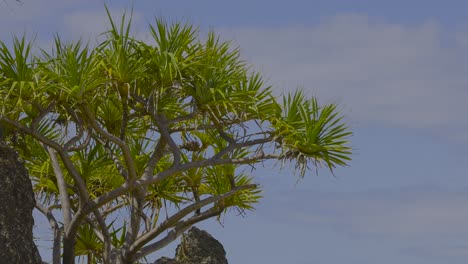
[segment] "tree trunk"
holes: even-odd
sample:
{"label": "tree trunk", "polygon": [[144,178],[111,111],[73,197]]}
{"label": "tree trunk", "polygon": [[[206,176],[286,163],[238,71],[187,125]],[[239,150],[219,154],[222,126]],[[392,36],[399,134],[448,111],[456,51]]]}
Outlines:
{"label": "tree trunk", "polygon": [[75,260],[74,251],[75,244],[73,240],[66,237],[66,234],[63,238],[63,264],[72,264],[76,263],[73,261]]}
{"label": "tree trunk", "polygon": [[16,152],[4,144],[0,140],[0,260],[3,263],[19,263],[30,264],[42,263],[39,253],[35,244],[34,244],[32,231],[34,222],[32,211],[35,205],[35,201],[31,182],[24,166]]}

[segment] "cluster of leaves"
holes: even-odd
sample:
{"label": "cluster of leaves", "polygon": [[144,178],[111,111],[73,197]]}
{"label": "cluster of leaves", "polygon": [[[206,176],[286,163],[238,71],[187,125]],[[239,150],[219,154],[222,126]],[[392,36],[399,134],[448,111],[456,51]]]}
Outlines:
{"label": "cluster of leaves", "polygon": [[[110,18],[111,28],[105,35],[106,39],[94,48],[79,42],[65,43],[57,36],[53,51],[42,51],[37,55],[32,54],[32,44],[23,38],[15,38],[11,48],[0,41],[0,125],[5,132],[7,143],[17,149],[26,161],[39,202],[38,207],[50,217],[61,211],[58,240],[63,238],[64,262],[85,255],[91,263],[109,263],[115,255],[123,262],[132,263],[167,244],[193,224],[221,214],[234,207],[239,211],[250,210],[260,197],[260,189],[244,168],[269,159],[295,162],[301,175],[321,164],[332,171],[337,166],[346,165],[351,153],[347,140],[351,133],[333,104],[320,106],[315,98],[306,99],[301,92],[287,94],[279,103],[259,74],[251,71],[239,57],[239,51],[210,32],[205,41],[199,40],[198,30],[190,25],[181,23],[169,24],[159,18],[150,26],[151,44],[132,38],[130,34],[131,20],[127,21],[124,15],[119,26]],[[129,214],[129,221],[115,220],[121,214]],[[174,234],[158,239],[165,230],[172,230]],[[176,213],[169,216],[168,208]]]}

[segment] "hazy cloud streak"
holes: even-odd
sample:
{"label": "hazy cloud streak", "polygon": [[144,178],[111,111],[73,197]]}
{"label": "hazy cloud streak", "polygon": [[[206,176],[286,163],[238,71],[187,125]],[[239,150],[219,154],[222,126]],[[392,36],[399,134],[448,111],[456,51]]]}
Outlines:
{"label": "hazy cloud streak", "polygon": [[429,129],[453,138],[468,139],[462,132],[468,130],[468,121],[465,117],[468,107],[465,101],[468,96],[468,79],[465,72],[468,67],[468,32],[441,32],[437,24],[429,22],[416,26],[411,26],[374,21],[363,15],[349,14],[326,19],[319,24],[308,26],[286,26],[282,28],[244,28],[223,30],[223,35],[233,39],[239,44],[247,59],[271,79],[273,84],[279,84],[279,91],[295,89],[298,85],[324,101],[330,100],[337,101],[351,112],[350,116],[357,121],[404,127]]}

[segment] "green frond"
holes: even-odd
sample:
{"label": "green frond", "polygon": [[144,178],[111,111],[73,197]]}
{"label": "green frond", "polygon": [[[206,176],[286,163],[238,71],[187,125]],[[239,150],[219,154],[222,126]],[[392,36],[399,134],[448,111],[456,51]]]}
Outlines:
{"label": "green frond", "polygon": [[7,115],[17,115],[25,105],[29,105],[30,101],[37,97],[36,85],[36,79],[35,66],[33,61],[31,52],[32,46],[32,42],[26,41],[25,35],[21,38],[14,37],[11,49],[4,42],[0,41],[0,110],[0,114]]}
{"label": "green frond", "polygon": [[281,118],[274,119],[272,123],[279,146],[282,150],[282,154],[281,159],[296,162],[296,166],[299,170],[302,177],[311,162],[314,167],[323,165],[332,171],[338,166],[346,166],[352,152],[348,139],[352,134],[348,127],[345,125],[334,104],[328,104],[320,106],[315,98],[309,99],[305,99],[303,93],[299,91],[293,94],[289,94],[283,98],[283,114]]}
{"label": "green frond", "polygon": [[[254,179],[242,173],[240,174],[236,174],[236,166],[232,165],[223,165],[221,166],[214,166],[206,169],[204,180],[204,184],[200,186],[199,190],[201,195],[220,195],[230,191],[233,183],[237,186],[252,184]],[[233,207],[242,212],[245,210],[250,210],[254,209],[254,204],[258,203],[258,202],[261,197],[261,191],[258,187],[254,189],[249,189],[241,191],[230,197],[222,201],[223,205],[226,209]]]}
{"label": "green frond", "polygon": [[46,62],[40,64],[40,72],[43,78],[41,86],[46,88],[46,92],[51,95],[52,99],[58,99],[59,101],[66,102],[73,104],[88,100],[91,101],[96,97],[98,93],[97,89],[103,85],[106,81],[99,71],[99,66],[100,62],[95,53],[95,51],[90,49],[87,45],[83,45],[81,41],[73,43],[63,43],[60,37],[56,35],[55,40],[55,49],[50,53],[43,51],[43,55]]}
{"label": "green frond", "polygon": [[85,256],[93,256],[87,260],[91,263],[97,263],[93,259],[97,257],[101,259],[103,252],[103,243],[99,239],[95,233],[92,226],[88,224],[84,224],[79,227],[77,234],[77,238],[75,246],[75,252],[76,256],[80,257]]}

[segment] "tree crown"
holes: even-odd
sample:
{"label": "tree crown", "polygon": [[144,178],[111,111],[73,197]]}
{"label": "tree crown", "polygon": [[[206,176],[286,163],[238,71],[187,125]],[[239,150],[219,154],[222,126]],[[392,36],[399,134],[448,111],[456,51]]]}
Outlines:
{"label": "tree crown", "polygon": [[[178,23],[170,24],[159,18],[149,28],[152,41],[146,42],[131,37],[131,22],[124,15],[118,25],[109,14],[111,29],[104,34],[105,39],[95,47],[78,42],[65,42],[57,35],[53,50],[32,55],[32,43],[23,38],[15,38],[11,49],[0,41],[0,124],[5,131],[7,143],[15,147],[26,161],[42,211],[46,213],[59,209],[63,219],[63,237],[75,241],[69,249],[64,239],[64,258],[85,255],[99,262],[111,261],[114,252],[127,261],[135,261],[164,246],[172,237],[161,237],[163,230],[173,230],[176,236],[195,223],[221,214],[231,207],[241,211],[253,208],[260,197],[260,188],[245,168],[267,160],[277,160],[294,164],[300,175],[304,176],[308,170],[322,166],[330,170],[348,163],[351,153],[348,140],[351,133],[334,103],[320,105],[316,98],[306,98],[301,91],[290,93],[277,100],[259,74],[251,70],[239,55],[240,51],[210,32],[205,40],[200,40],[198,30],[189,24]],[[129,207],[130,220],[122,222],[115,221],[114,213]],[[179,210],[164,219],[160,217],[171,203]]]}

